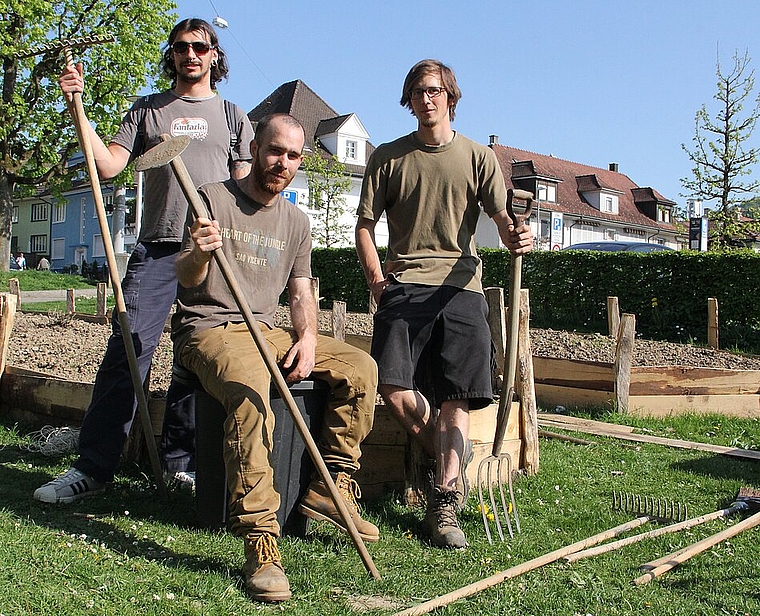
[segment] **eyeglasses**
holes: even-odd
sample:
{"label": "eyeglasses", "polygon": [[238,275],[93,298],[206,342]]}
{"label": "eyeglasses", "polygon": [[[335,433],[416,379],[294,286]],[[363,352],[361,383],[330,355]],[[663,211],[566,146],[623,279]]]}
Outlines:
{"label": "eyeglasses", "polygon": [[439,96],[446,91],[444,87],[428,87],[426,88],[415,88],[410,91],[410,97],[414,100],[418,100],[422,98],[425,93],[431,99],[435,98]]}
{"label": "eyeglasses", "polygon": [[178,55],[182,55],[187,53],[189,48],[191,47],[196,55],[204,55],[216,47],[204,41],[195,41],[191,42],[183,41],[178,41],[171,44],[171,50]]}

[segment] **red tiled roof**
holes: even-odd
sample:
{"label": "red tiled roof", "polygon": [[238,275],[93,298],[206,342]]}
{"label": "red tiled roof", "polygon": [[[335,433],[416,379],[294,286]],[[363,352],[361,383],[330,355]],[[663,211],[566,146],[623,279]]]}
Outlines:
{"label": "red tiled roof", "polygon": [[[536,176],[540,178],[559,180],[557,186],[557,203],[550,204],[549,208],[555,211],[592,218],[674,230],[674,224],[658,222],[645,214],[642,210],[650,209],[654,213],[656,203],[672,206],[674,202],[664,198],[655,189],[638,187],[626,174],[615,171],[572,162],[506,146],[497,143],[490,146],[496,154],[508,187],[522,187],[515,184],[521,177]],[[619,214],[604,213],[591,206],[580,193],[604,189],[619,193]]]}

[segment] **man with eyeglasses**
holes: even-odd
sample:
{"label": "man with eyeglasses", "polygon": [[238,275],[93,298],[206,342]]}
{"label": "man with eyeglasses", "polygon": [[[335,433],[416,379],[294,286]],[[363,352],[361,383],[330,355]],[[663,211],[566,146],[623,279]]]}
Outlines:
{"label": "man with eyeglasses", "polygon": [[[437,60],[423,60],[411,68],[404,81],[400,103],[418,119],[415,132],[378,147],[369,159],[363,181],[356,230],[357,252],[377,307],[371,353],[379,365],[379,390],[392,414],[421,445],[435,469],[424,523],[434,545],[458,550],[468,545],[456,517],[469,491],[465,468],[473,456],[469,439],[469,412],[489,405],[494,397],[491,379],[491,339],[481,281],[481,263],[476,253],[474,235],[481,208],[495,221],[502,243],[515,253],[524,254],[532,249],[533,237],[527,224],[515,229],[506,211],[506,184],[493,151],[455,132],[451,126],[461,93],[452,70]],[[389,236],[386,262],[381,265],[373,229],[383,213],[387,217]]]}
{"label": "man with eyeglasses", "polygon": [[[114,177],[130,162],[160,142],[162,134],[192,136],[183,156],[195,185],[246,177],[250,169],[252,128],[245,111],[221,99],[214,86],[228,75],[227,60],[212,26],[202,19],[185,19],[172,28],[160,67],[173,84],[170,90],[139,98],[125,116],[116,135],[107,146],[90,126],[90,133],[97,169],[103,179]],[[178,290],[174,263],[181,246],[188,204],[169,165],[146,171],[143,221],[137,244],[130,257],[122,286],[142,379],[146,376]],[[112,333],[94,384],[93,396],[82,423],[79,440],[79,457],[67,472],[34,491],[34,499],[49,503],[72,503],[84,497],[103,492],[106,483],[112,480],[137,407],[129,369],[129,365],[118,321],[114,320]],[[163,431],[162,456],[167,479],[194,489],[194,421],[191,390],[173,381],[168,392]],[[81,64],[64,70],[58,82],[67,99],[84,90]]]}

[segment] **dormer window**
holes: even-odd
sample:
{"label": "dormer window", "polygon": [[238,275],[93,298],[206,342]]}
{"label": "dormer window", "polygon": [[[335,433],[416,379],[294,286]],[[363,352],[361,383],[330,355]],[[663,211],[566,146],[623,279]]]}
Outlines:
{"label": "dormer window", "polygon": [[557,201],[556,197],[557,191],[556,183],[539,181],[537,184],[537,200],[540,202],[556,203]]}
{"label": "dormer window", "polygon": [[603,196],[600,203],[600,212],[613,213],[613,200],[612,196]]}
{"label": "dormer window", "polygon": [[346,160],[356,160],[357,156],[357,141],[353,140],[346,140]]}

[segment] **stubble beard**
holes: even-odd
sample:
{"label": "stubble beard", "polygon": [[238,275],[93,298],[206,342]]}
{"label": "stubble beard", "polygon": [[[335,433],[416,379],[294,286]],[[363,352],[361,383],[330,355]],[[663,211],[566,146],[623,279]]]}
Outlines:
{"label": "stubble beard", "polygon": [[277,195],[289,185],[290,180],[279,180],[267,181],[267,171],[257,160],[251,171],[251,176],[255,184],[258,189],[271,195]]}

